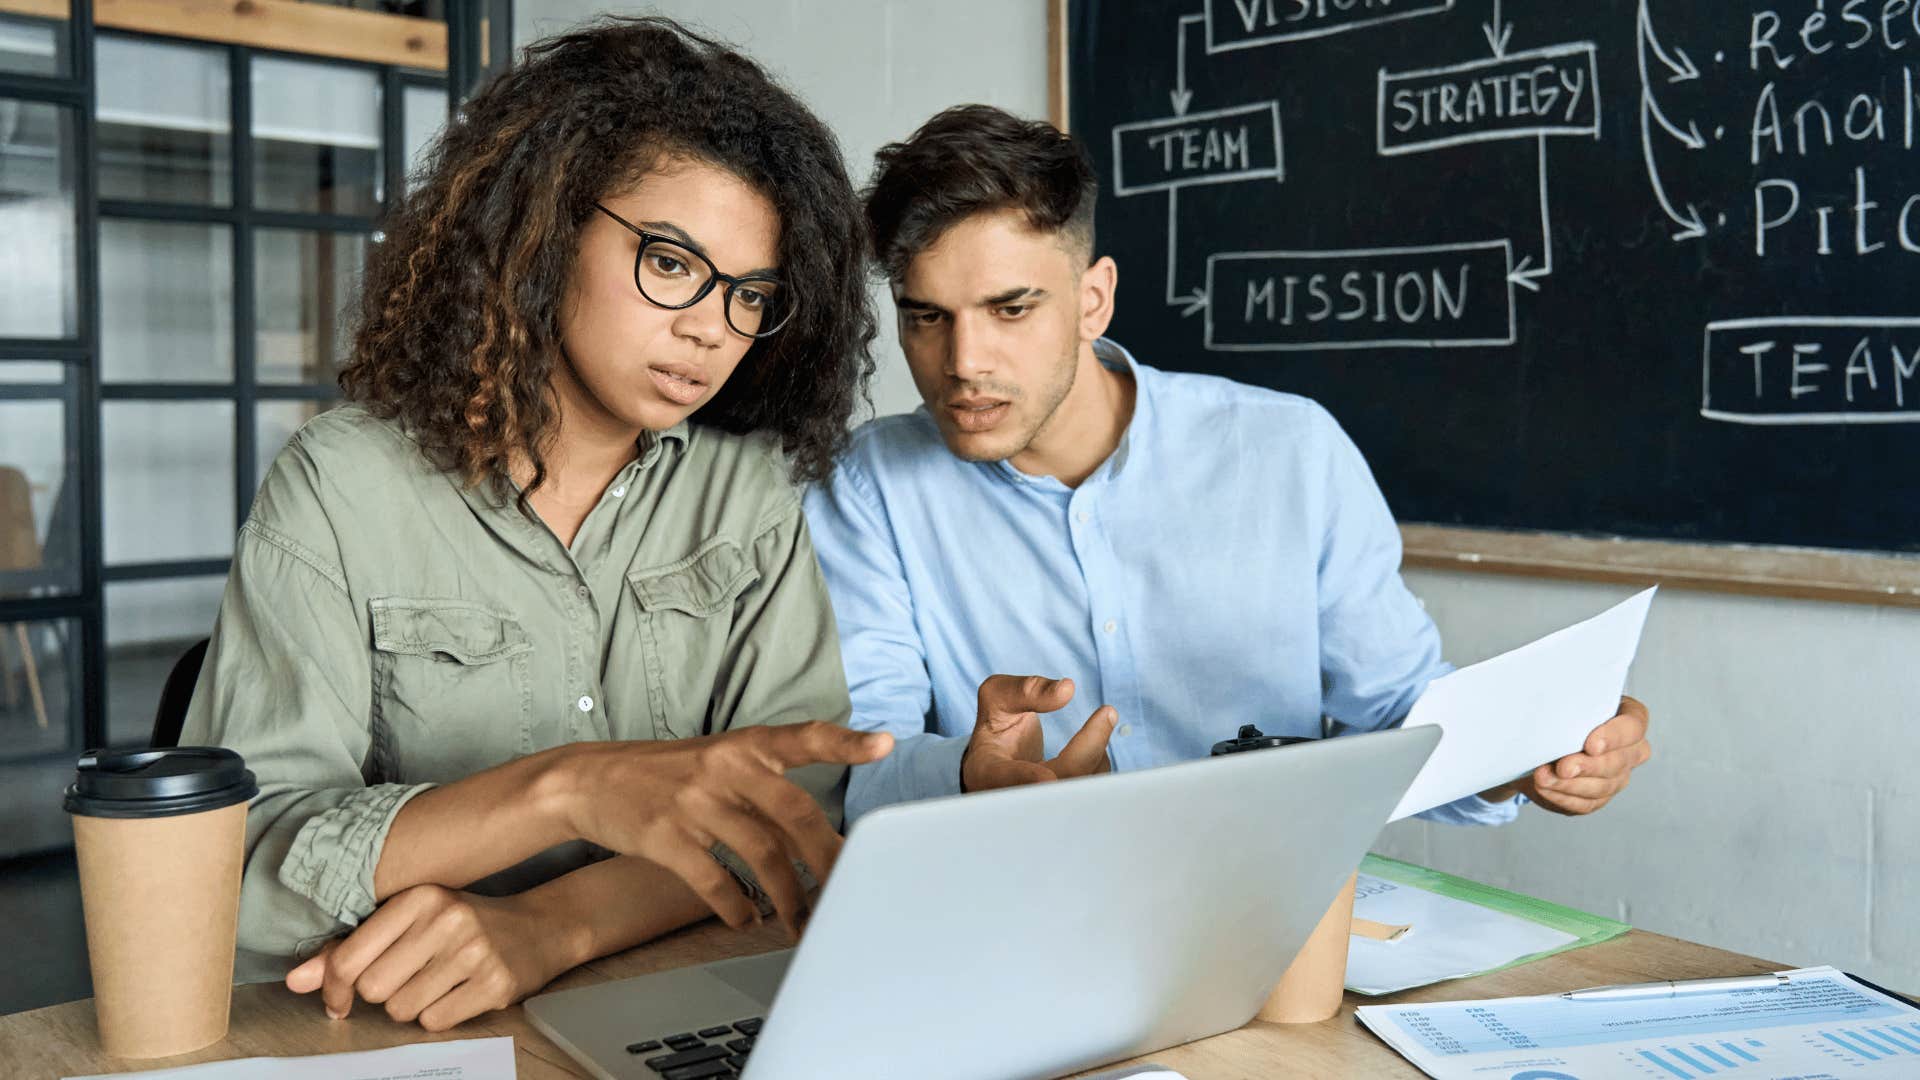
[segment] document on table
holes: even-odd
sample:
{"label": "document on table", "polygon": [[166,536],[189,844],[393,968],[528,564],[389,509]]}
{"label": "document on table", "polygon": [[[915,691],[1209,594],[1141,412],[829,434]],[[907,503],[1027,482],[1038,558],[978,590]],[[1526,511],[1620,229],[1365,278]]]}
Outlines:
{"label": "document on table", "polygon": [[1412,708],[1404,726],[1438,725],[1444,737],[1390,818],[1398,820],[1525,776],[1540,765],[1579,751],[1592,730],[1615,714],[1655,590],[1650,588],[1602,614],[1494,658],[1435,679]]}
{"label": "document on table", "polygon": [[1355,918],[1410,928],[1394,940],[1377,940],[1355,934],[1350,939],[1346,987],[1358,993],[1377,996],[1437,982],[1490,972],[1613,938],[1631,928],[1626,924],[1395,860],[1368,854],[1361,864],[1356,892]]}
{"label": "document on table", "polygon": [[103,1074],[66,1080],[118,1080],[135,1076],[141,1080],[516,1080],[514,1042],[508,1037],[416,1043],[382,1050],[301,1057],[260,1057],[134,1073]]}
{"label": "document on table", "polygon": [[1625,1077],[1682,1080],[1730,1075],[1742,1080],[1911,1078],[1920,1074],[1920,1010],[1861,984],[1829,966],[1789,971],[1785,986],[1623,1000],[1566,1000],[1557,995],[1405,1006],[1361,1006],[1357,1018],[1404,1057],[1434,1079]]}

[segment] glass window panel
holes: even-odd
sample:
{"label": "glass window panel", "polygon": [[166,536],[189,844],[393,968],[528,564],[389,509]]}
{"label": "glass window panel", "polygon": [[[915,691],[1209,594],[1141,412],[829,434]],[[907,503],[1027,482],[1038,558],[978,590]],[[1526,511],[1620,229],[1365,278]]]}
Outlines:
{"label": "glass window panel", "polygon": [[227,55],[223,50],[103,34],[96,38],[99,181],[101,198],[156,202],[226,205],[231,204],[231,101]]}
{"label": "glass window panel", "polygon": [[107,584],[105,591],[107,654],[107,735],[110,746],[147,745],[162,688],[176,660],[197,641],[211,635],[225,583],[224,575]]}
{"label": "glass window panel", "polygon": [[251,63],[255,183],[254,204],[265,209],[371,216],[379,212],[384,195],[382,173],[382,90],[379,75],[374,70],[271,57],[255,57]]}
{"label": "glass window panel", "polygon": [[80,476],[74,460],[68,402],[60,398],[43,399],[0,399],[0,599],[77,593],[79,573],[78,521]]}
{"label": "glass window panel", "polygon": [[274,460],[290,439],[306,422],[338,405],[338,401],[268,401],[259,403],[256,410],[256,466],[255,489],[259,487]]}
{"label": "glass window panel", "polygon": [[0,337],[35,338],[72,338],[77,336],[77,294],[73,116],[69,108],[0,97],[0,238]]}
{"label": "glass window panel", "polygon": [[0,72],[5,72],[41,76],[61,76],[69,73],[68,54],[69,32],[65,14],[66,5],[61,4],[56,18],[27,17],[13,14],[0,14]]}
{"label": "glass window panel", "polygon": [[102,377],[107,381],[228,382],[233,376],[234,309],[231,228],[223,225],[102,219],[101,228]]}
{"label": "glass window panel", "polygon": [[256,230],[256,366],[258,382],[270,384],[331,384],[350,349],[350,309],[355,301],[369,241],[365,235],[270,229]]}
{"label": "glass window panel", "polygon": [[234,403],[230,401],[157,402],[141,401],[109,401],[102,405],[104,532],[104,558],[109,565],[231,556],[234,533]]}
{"label": "glass window panel", "polygon": [[65,378],[65,365],[56,361],[0,361],[0,384],[61,384]]}
{"label": "glass window panel", "polygon": [[427,152],[446,124],[449,112],[448,94],[444,89],[409,85],[403,89],[403,133],[408,190],[412,189],[425,162]]}
{"label": "glass window panel", "polygon": [[82,654],[79,622],[72,620],[11,622],[0,620],[0,757],[13,758],[75,749],[80,722],[79,707],[72,690]]}

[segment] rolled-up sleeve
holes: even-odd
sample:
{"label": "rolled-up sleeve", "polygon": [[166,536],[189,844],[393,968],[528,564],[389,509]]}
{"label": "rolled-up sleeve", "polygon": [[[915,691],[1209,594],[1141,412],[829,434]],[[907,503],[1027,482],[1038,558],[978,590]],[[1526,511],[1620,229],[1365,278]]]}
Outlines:
{"label": "rolled-up sleeve", "polygon": [[370,633],[322,539],[331,535],[296,450],[277,463],[246,526],[242,529],[222,605],[182,736],[183,743],[227,746],[242,755],[260,783],[260,794],[249,807],[239,929],[240,947],[274,955],[303,955],[365,918],[376,908],[373,878],[391,822],[407,800],[430,785],[369,784],[371,674],[367,642]]}
{"label": "rolled-up sleeve", "polygon": [[896,741],[892,754],[878,762],[853,768],[849,783],[846,814],[850,823],[871,810],[893,803],[960,793],[961,761],[968,739],[928,732],[927,718],[933,696],[925,648],[914,623],[911,591],[880,501],[855,462],[843,461],[830,485],[810,490],[805,508],[818,541],[820,562],[834,601],[853,708],[852,725],[859,730],[891,732]]}

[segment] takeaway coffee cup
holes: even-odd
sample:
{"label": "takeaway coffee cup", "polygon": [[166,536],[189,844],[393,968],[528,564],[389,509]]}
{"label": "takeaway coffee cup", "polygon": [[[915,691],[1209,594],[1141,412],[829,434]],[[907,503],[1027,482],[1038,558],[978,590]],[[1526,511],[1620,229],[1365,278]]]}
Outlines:
{"label": "takeaway coffee cup", "polygon": [[187,747],[170,749],[90,752],[78,760],[75,780],[65,791],[65,808],[72,816],[98,1025],[104,1051],[119,1058],[153,1058],[191,1052],[224,1038],[228,1025],[247,804],[259,789],[239,754],[222,748]]}
{"label": "takeaway coffee cup", "polygon": [[[1258,1013],[1256,1018],[1272,1023],[1307,1023],[1327,1020],[1338,1013],[1342,1000],[1357,875],[1351,876],[1301,948]],[[1254,724],[1240,727],[1237,738],[1218,742],[1212,747],[1212,756],[1280,747],[1316,740],[1297,737],[1263,735]]]}

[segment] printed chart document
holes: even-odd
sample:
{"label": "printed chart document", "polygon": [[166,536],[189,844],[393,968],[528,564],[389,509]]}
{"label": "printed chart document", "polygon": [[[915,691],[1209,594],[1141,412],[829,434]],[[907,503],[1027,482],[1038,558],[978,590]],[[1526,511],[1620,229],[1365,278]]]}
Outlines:
{"label": "printed chart document", "polygon": [[1356,918],[1410,928],[1394,940],[1377,940],[1355,934],[1350,940],[1346,982],[1348,990],[1372,996],[1503,969],[1610,939],[1630,929],[1627,924],[1398,861],[1368,854],[1360,866],[1354,913]]}
{"label": "printed chart document", "polygon": [[1359,1007],[1357,1018],[1416,1066],[1435,1080],[1626,1077],[1665,1080],[1730,1077],[1736,1080],[1831,1080],[1835,1078],[1912,1078],[1920,1075],[1920,1010],[1866,987],[1829,966],[1789,971],[1787,986],[1619,1000],[1566,1000],[1557,995],[1420,1005]]}
{"label": "printed chart document", "polygon": [[143,1072],[66,1078],[70,1080],[118,1080],[136,1077],[140,1080],[516,1080],[514,1041],[509,1036],[412,1044],[383,1050],[285,1058],[259,1057]]}
{"label": "printed chart document", "polygon": [[1655,589],[1648,589],[1602,614],[1497,657],[1451,673],[1431,683],[1411,711],[1403,726],[1436,725],[1444,730],[1442,740],[1401,801],[1390,820],[1398,820],[1508,782],[1546,763],[1580,750],[1593,729],[1615,715]]}

